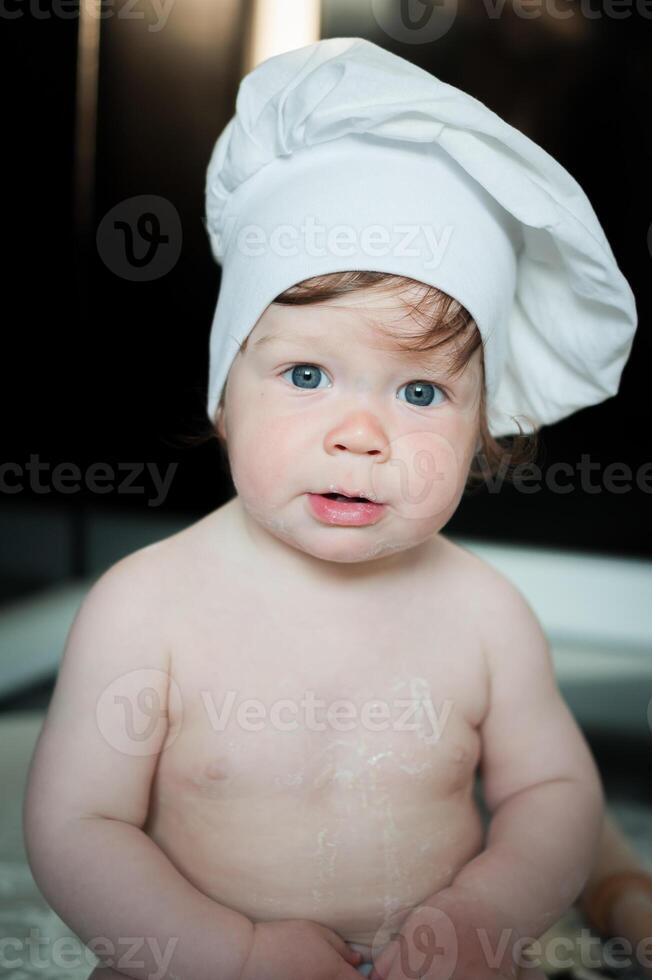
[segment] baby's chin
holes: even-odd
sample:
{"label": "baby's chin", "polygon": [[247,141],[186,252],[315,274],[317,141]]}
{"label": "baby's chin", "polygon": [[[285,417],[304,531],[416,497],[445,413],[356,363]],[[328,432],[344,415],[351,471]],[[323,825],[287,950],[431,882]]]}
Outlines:
{"label": "baby's chin", "polygon": [[396,540],[373,526],[364,527],[324,526],[293,528],[287,521],[270,519],[266,524],[267,530],[284,543],[305,554],[325,562],[353,565],[389,558],[401,552],[406,552],[422,543],[421,540],[414,541]]}
{"label": "baby's chin", "polygon": [[355,546],[334,542],[327,547],[309,547],[303,542],[293,545],[305,553],[321,560],[334,563],[355,565],[373,561],[378,561],[402,551],[408,550],[410,546],[403,544],[398,545],[384,541],[360,545],[358,542]]}

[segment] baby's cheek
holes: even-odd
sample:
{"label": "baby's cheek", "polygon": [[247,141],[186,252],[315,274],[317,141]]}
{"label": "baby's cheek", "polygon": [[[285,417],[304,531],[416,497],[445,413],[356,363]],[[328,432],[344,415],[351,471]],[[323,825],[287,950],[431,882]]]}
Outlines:
{"label": "baby's cheek", "polygon": [[[431,432],[418,432],[403,435],[392,441],[392,464],[391,468],[393,499],[396,509],[402,518],[439,523],[453,512],[459,500],[460,491],[464,483],[464,462],[458,455],[450,440],[443,434]],[[386,479],[385,474],[380,474],[377,480]],[[381,496],[381,487],[374,487]]]}
{"label": "baby's cheek", "polygon": [[231,453],[231,466],[234,482],[241,496],[245,498],[252,494],[258,501],[267,501],[271,504],[285,502],[289,493],[312,489],[310,485],[302,486],[305,482],[315,478],[306,472],[305,451],[292,436],[297,424],[276,416],[272,422],[265,418],[264,411],[253,423],[243,422]]}

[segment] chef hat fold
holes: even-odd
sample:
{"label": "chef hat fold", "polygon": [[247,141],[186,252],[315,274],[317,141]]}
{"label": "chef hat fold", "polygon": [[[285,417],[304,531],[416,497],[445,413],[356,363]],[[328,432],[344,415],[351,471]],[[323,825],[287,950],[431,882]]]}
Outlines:
{"label": "chef hat fold", "polygon": [[235,113],[218,138],[209,161],[206,180],[206,225],[214,258],[222,267],[222,279],[209,342],[208,416],[213,419],[232,361],[268,305],[285,289],[312,276],[354,269],[403,275],[439,288],[460,302],[472,315],[483,339],[489,429],[494,437],[517,433],[526,416],[538,429],[616,394],[637,324],[635,301],[590,202],[578,183],[552,156],[473,97],[362,38],[332,38],[267,59],[246,76],[239,86]]}

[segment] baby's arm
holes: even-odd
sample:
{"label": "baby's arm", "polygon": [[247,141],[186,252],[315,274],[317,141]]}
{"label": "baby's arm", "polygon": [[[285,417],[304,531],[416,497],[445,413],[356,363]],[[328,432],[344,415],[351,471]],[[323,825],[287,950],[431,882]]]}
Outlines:
{"label": "baby's arm", "polygon": [[165,603],[150,561],[139,551],[107,571],[87,594],[72,626],[49,709],[30,766],[22,819],[28,858],[37,885],[53,909],[105,964],[132,978],[177,976],[197,980],[237,980],[253,940],[253,924],[245,917],[211,900],[188,882],[142,828],[147,816],[152,778],[168,733],[168,654],[164,637]]}
{"label": "baby's arm", "polygon": [[489,899],[500,911],[500,918],[523,935],[539,937],[568,910],[586,883],[593,864],[602,824],[604,799],[601,781],[588,745],[558,690],[548,645],[538,620],[519,591],[500,575],[483,600],[485,649],[490,678],[489,707],[481,728],[482,746],[481,771],[485,801],[492,814],[486,849],[462,869],[451,886]]}

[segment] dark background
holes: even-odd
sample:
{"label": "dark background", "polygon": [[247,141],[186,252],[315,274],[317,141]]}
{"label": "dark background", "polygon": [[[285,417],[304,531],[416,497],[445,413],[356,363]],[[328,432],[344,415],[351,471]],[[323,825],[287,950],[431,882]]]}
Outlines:
{"label": "dark background", "polygon": [[[247,5],[215,1],[200,23],[198,5],[176,4],[163,31],[147,32],[145,20],[106,17],[101,32],[94,211],[86,240],[73,222],[77,17],[59,17],[45,2],[33,9],[14,1],[19,16],[1,18],[5,52],[3,261],[4,348],[2,398],[2,459],[24,466],[34,453],[51,468],[66,461],[84,470],[94,462],[178,464],[169,494],[156,511],[186,515],[189,522],[224,503],[233,494],[214,443],[190,449],[177,438],[204,429],[209,330],[219,286],[219,268],[213,261],[202,220],[205,171],[214,142],[234,110]],[[648,237],[652,214],[649,197],[652,4],[647,18],[632,4],[629,16],[616,19],[596,0],[591,19],[574,3],[571,21],[518,18],[508,1],[501,17],[490,18],[480,0],[460,4],[455,23],[443,38],[428,44],[404,44],[382,34],[367,3],[323,3],[322,36],[365,36],[475,96],[544,147],[570,171],[587,192],[637,300],[640,324],[618,395],[541,431],[541,466],[564,460],[575,467],[584,453],[601,466],[592,479],[599,489],[603,467],[618,460],[635,471],[650,460],[650,252]],[[577,475],[570,493],[520,493],[507,485],[496,495],[483,490],[464,499],[446,531],[484,539],[647,557],[652,543],[648,530],[649,495],[634,485],[625,493],[583,491]],[[169,273],[150,282],[131,282],[113,273],[98,255],[94,234],[105,213],[125,198],[150,194],[163,196],[178,211],[183,237],[179,259]],[[27,485],[17,494],[1,493],[0,507],[36,506],[44,517],[53,508],[66,510],[78,535],[95,506],[151,518],[154,492],[144,473],[145,493],[37,492]]]}

